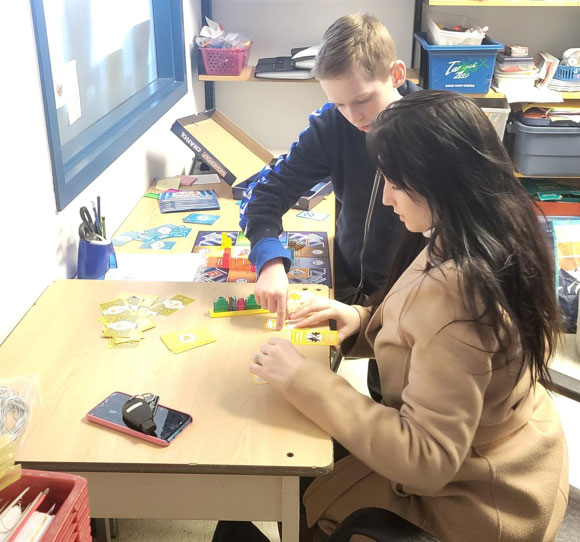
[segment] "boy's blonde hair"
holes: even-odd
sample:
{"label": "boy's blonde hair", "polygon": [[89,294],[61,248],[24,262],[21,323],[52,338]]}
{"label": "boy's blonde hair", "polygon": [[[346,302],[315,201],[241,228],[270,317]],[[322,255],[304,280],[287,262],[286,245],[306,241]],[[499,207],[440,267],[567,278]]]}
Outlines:
{"label": "boy's blonde hair", "polygon": [[325,31],[312,74],[318,79],[332,79],[340,77],[347,73],[355,66],[370,80],[387,80],[391,63],[398,58],[394,42],[386,27],[374,16],[367,14],[350,14],[339,18]]}

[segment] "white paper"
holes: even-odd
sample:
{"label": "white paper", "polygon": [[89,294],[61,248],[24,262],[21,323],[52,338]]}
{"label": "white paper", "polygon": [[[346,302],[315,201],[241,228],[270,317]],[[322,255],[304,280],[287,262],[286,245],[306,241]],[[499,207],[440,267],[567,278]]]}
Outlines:
{"label": "white paper", "polygon": [[540,88],[536,87],[519,90],[501,90],[494,87],[498,92],[504,93],[508,103],[529,102],[537,103],[558,102],[563,102],[564,100],[560,93],[546,88]]}
{"label": "white paper", "polygon": [[105,280],[128,280],[151,281],[193,282],[197,270],[205,264],[206,259],[203,255],[195,253],[167,254],[116,253],[117,269],[110,269],[105,276]]}

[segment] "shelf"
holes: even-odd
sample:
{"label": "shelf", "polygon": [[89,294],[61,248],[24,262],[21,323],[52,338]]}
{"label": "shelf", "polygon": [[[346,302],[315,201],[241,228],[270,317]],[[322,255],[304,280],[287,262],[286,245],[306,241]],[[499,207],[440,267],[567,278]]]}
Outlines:
{"label": "shelf", "polygon": [[563,179],[575,181],[580,181],[580,177],[569,176],[547,175],[525,175],[518,172],[514,170],[514,176],[518,178],[529,178],[533,179],[536,178],[559,179]]}
{"label": "shelf", "polygon": [[[487,98],[502,98],[506,95],[502,93],[491,89],[488,93],[484,94],[465,94],[470,97]],[[564,100],[580,100],[580,92],[560,92],[560,94]]]}
{"label": "shelf", "polygon": [[465,6],[500,7],[580,7],[580,0],[555,0],[553,1],[547,0],[469,0],[465,1],[451,0],[424,0],[428,5],[435,6]]}
{"label": "shelf", "polygon": [[248,66],[243,69],[241,74],[238,76],[205,75],[199,74],[199,81],[234,82],[255,82],[260,83],[267,82],[302,83],[315,83],[319,82],[315,78],[305,79],[272,79],[258,78],[254,77],[255,66]]}
{"label": "shelf", "polygon": [[[254,77],[255,66],[248,66],[244,68],[239,76],[223,76],[199,74],[199,80],[202,81],[229,82],[239,82],[276,83],[280,82],[289,83],[318,83],[317,79],[313,78],[307,79],[272,79],[258,78]],[[407,67],[407,79],[418,85],[418,76],[415,70]]]}

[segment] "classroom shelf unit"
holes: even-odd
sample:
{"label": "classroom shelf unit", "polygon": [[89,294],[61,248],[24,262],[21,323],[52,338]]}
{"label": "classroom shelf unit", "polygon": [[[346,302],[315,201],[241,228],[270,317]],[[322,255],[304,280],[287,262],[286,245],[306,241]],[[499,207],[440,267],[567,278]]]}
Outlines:
{"label": "classroom shelf unit", "polygon": [[448,6],[467,7],[471,6],[486,7],[580,7],[580,0],[470,0],[466,1],[456,0],[424,0],[427,5],[434,6]]}

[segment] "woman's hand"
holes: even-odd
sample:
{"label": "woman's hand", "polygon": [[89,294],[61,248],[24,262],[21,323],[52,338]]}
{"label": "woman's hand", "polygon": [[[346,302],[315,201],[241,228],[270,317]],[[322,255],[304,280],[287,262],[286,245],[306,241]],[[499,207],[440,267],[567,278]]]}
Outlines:
{"label": "woman's hand", "polygon": [[297,320],[301,319],[296,325],[297,328],[313,327],[322,324],[326,325],[330,319],[337,320],[338,340],[340,342],[360,331],[360,317],[358,311],[353,307],[331,299],[317,296],[301,305],[293,312],[289,315],[291,320]]}
{"label": "woman's hand", "polygon": [[288,340],[277,338],[271,338],[267,343],[261,346],[258,352],[254,354],[250,366],[250,372],[260,377],[282,392],[286,391],[295,374],[298,369],[305,361],[305,359]]}

